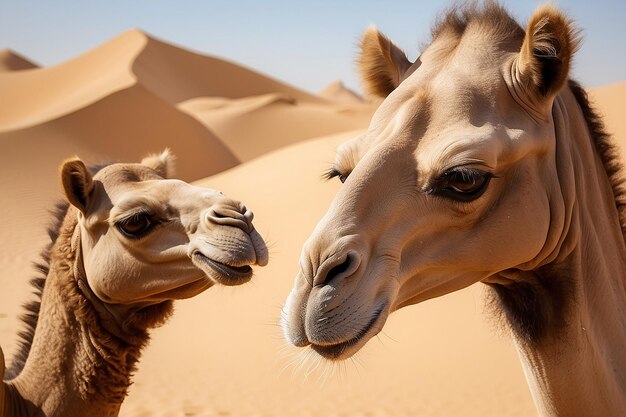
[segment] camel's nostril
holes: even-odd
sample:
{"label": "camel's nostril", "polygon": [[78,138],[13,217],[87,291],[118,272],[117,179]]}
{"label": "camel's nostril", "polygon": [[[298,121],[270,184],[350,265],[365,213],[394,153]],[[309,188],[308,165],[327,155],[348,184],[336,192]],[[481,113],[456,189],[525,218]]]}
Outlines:
{"label": "camel's nostril", "polygon": [[354,260],[352,256],[348,254],[343,262],[331,268],[328,272],[325,278],[321,284],[326,284],[335,278],[339,276],[344,273],[350,269]]}
{"label": "camel's nostril", "polygon": [[249,211],[244,214],[241,213],[236,209],[229,207],[218,206],[209,210],[206,216],[206,221],[209,223],[237,227],[248,233],[252,231],[251,217],[246,215]]}
{"label": "camel's nostril", "polygon": [[230,216],[227,216],[221,213],[214,210],[211,210],[210,216],[215,218],[218,219],[228,218]]}

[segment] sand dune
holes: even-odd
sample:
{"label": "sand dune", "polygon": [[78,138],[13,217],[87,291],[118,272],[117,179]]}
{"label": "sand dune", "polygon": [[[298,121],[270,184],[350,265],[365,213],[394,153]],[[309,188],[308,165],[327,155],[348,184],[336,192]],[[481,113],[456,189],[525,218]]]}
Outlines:
{"label": "sand dune", "polygon": [[[178,111],[140,86],[133,86],[110,95],[90,105],[48,122],[22,129],[0,133],[3,152],[0,173],[4,175],[32,166],[53,174],[62,159],[76,154],[91,162],[106,161],[137,160],[149,152],[157,152],[169,146],[185,163],[177,167],[180,177],[188,180],[213,174],[236,165],[240,162],[210,131],[190,117]],[[42,163],[52,165],[54,171],[42,167]],[[31,158],[18,158],[29,154]],[[47,189],[54,184],[49,182]]]}
{"label": "sand dune", "polygon": [[18,53],[9,49],[2,49],[0,52],[0,72],[18,71],[23,70],[29,69],[38,68],[38,65],[37,65]]}
{"label": "sand dune", "polygon": [[3,99],[6,104],[0,114],[0,131],[15,130],[51,120],[85,107],[114,92],[132,86],[136,80],[129,67],[132,60],[146,43],[148,39],[132,32],[128,32],[103,45],[73,59],[55,66],[31,71],[0,74],[0,89],[3,93]]}
{"label": "sand dune", "polygon": [[[192,160],[178,172],[185,179],[200,178],[230,167],[240,160],[249,160],[274,148],[317,136],[365,127],[374,107],[337,105],[240,66],[220,59],[193,53],[157,40],[138,30],[130,30],[84,54],[57,66],[29,71],[0,72],[0,89],[3,93],[3,105],[0,114],[0,135],[18,138],[27,146],[29,133],[36,134],[32,140],[38,141],[42,138],[63,136],[72,140],[74,146],[55,148],[59,154],[69,155],[79,153],[96,159],[133,160],[138,157],[138,150],[151,151],[166,141],[181,158],[193,153]],[[198,145],[199,138],[206,138],[207,144]],[[136,139],[144,135],[154,136],[154,139]],[[118,148],[115,143],[126,144]]]}
{"label": "sand dune", "polygon": [[[138,83],[157,96],[170,103],[176,103],[196,97],[211,96],[234,98],[271,93],[281,93],[300,101],[321,103],[321,99],[252,71],[220,59],[196,54],[159,41],[138,30],[130,30],[80,56],[56,66],[35,71],[6,73],[0,77],[0,89],[3,93],[3,99],[12,104],[0,113],[0,130],[10,130],[47,121],[88,105],[109,94]],[[24,92],[35,92],[29,95]]]}
{"label": "sand dune", "polygon": [[344,85],[341,81],[338,80],[331,83],[319,92],[319,95],[331,101],[339,103],[347,103],[352,104],[359,103],[363,103],[364,99],[359,95]]}
{"label": "sand dune", "polygon": [[298,102],[292,98],[281,93],[273,93],[264,95],[239,99],[207,98],[197,98],[181,103],[178,107],[200,121],[218,135],[235,155],[242,161],[247,161],[274,149],[307,139],[333,133],[366,127],[375,108],[371,105],[357,105],[353,106],[335,105],[328,103]]}
{"label": "sand dune", "polygon": [[320,98],[244,67],[227,61],[223,59],[197,54],[161,41],[135,30],[128,33],[146,38],[145,46],[132,64],[132,70],[142,84],[148,89],[170,103],[179,103],[197,97],[212,96],[216,97],[237,98],[273,93],[278,93],[302,102],[321,102]]}

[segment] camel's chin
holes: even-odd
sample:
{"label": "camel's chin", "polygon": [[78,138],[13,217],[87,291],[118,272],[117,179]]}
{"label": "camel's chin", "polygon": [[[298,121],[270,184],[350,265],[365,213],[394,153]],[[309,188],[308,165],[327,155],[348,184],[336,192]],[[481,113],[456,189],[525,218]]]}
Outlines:
{"label": "camel's chin", "polygon": [[[311,349],[324,358],[331,361],[340,361],[350,358],[366,345],[368,341],[380,332],[387,318],[386,308],[382,307],[375,310],[366,325],[354,336],[348,336],[345,341],[334,343],[309,342]],[[313,339],[323,339],[323,335],[321,335]]]}
{"label": "camel's chin", "polygon": [[234,286],[247,283],[253,277],[253,271],[250,265],[235,266],[216,261],[199,252],[195,252],[192,256],[193,263],[206,274],[207,277],[215,283],[227,286]]}
{"label": "camel's chin", "polygon": [[323,358],[330,361],[340,361],[348,359],[358,352],[369,340],[369,339],[362,339],[355,342],[348,342],[331,345],[319,345],[311,344],[311,349]]}
{"label": "camel's chin", "polygon": [[161,298],[164,300],[178,300],[191,298],[201,293],[212,286],[214,284],[212,280],[205,276],[192,282],[185,284],[167,291],[163,293],[159,294],[159,298]]}

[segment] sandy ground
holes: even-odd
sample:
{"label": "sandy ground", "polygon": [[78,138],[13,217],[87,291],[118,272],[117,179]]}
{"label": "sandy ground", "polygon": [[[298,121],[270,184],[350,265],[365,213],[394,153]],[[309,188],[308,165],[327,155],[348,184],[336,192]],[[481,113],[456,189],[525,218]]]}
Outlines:
{"label": "sandy ground", "polygon": [[[77,154],[89,161],[131,161],[169,146],[178,157],[178,171],[181,177],[240,199],[256,213],[255,224],[270,244],[271,263],[258,271],[251,284],[235,288],[214,287],[194,299],[177,302],[176,313],[167,325],[154,331],[152,341],[143,356],[128,399],[123,405],[121,416],[527,416],[536,414],[514,348],[509,340],[487,316],[481,285],[393,313],[383,332],[352,360],[332,366],[315,359],[310,353],[287,347],[278,325],[281,307],[297,270],[300,247],[327,208],[339,185],[338,181],[324,182],[319,178],[333,160],[336,146],[366,128],[374,108],[337,82],[315,96],[235,64],[211,57],[198,55],[132,30],[81,56],[52,68],[39,68],[13,51],[0,51],[0,214],[0,342],[8,359],[15,350],[21,304],[29,297],[30,265],[46,242],[47,210],[60,195],[57,172],[62,159]],[[626,99],[626,83],[593,90],[591,95],[605,114],[609,130],[626,139],[623,110]]]}

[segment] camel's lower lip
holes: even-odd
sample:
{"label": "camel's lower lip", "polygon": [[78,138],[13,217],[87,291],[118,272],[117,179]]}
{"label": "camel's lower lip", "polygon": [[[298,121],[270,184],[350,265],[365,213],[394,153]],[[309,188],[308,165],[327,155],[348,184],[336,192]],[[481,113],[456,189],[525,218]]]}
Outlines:
{"label": "camel's lower lip", "polygon": [[333,360],[341,360],[346,359],[353,355],[358,349],[350,351],[350,348],[358,344],[362,341],[363,337],[367,335],[374,327],[378,321],[385,306],[381,306],[375,311],[370,320],[357,335],[347,341],[330,345],[321,345],[311,344],[311,348],[320,355],[326,359]]}
{"label": "camel's lower lip", "polygon": [[220,284],[229,286],[238,285],[248,282],[251,278],[253,274],[252,268],[248,265],[240,266],[238,267],[225,264],[211,259],[199,252],[196,252],[192,255],[194,260],[204,267],[208,267],[209,270],[207,276],[216,282]]}

